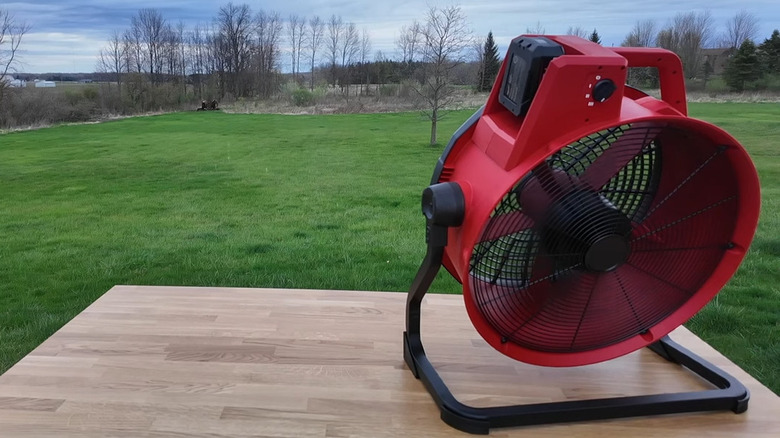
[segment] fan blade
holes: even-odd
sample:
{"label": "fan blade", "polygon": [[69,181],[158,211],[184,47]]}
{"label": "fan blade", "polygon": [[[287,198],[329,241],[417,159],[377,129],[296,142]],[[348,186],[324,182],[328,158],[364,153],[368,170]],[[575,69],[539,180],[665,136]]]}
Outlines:
{"label": "fan blade", "polygon": [[653,141],[663,128],[657,123],[635,123],[613,143],[587,168],[581,178],[584,183],[594,190],[598,191],[625,166]]}
{"label": "fan blade", "polygon": [[508,213],[495,216],[490,220],[489,225],[485,230],[480,240],[483,242],[495,240],[502,237],[528,230],[534,226],[534,220],[522,211],[513,211]]}
{"label": "fan blade", "polygon": [[521,325],[543,307],[550,297],[543,288],[536,287],[552,279],[553,262],[544,256],[534,261],[531,268],[532,272],[521,284],[510,284],[504,281],[493,283],[482,277],[479,272],[473,269],[469,277],[471,287],[474,292],[477,303],[483,313],[500,332],[505,335],[514,332]]}
{"label": "fan blade", "polygon": [[569,174],[562,170],[550,168],[546,162],[534,169],[531,177],[526,181],[519,196],[520,203],[524,211],[537,221],[541,220],[551,205],[555,202],[582,184],[577,177]]}
{"label": "fan blade", "polygon": [[534,266],[534,255],[538,250],[539,238],[533,230],[526,230],[489,241],[484,241],[475,246],[470,267],[470,275],[483,282],[498,286],[518,289],[526,287],[532,277]]}
{"label": "fan blade", "polygon": [[[542,163],[505,197],[496,209],[496,212],[503,212],[491,218],[489,224],[481,238],[483,242],[497,239],[532,228],[539,222],[543,222],[548,209],[558,200],[577,188],[583,188],[583,185],[577,177],[569,174],[563,170],[551,168],[547,163]],[[517,205],[512,205],[512,195]]]}

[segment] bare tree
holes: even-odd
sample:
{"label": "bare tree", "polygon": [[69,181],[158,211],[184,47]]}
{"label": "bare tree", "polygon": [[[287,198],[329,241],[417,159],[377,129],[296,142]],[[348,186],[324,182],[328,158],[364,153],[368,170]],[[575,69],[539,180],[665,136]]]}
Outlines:
{"label": "bare tree", "polygon": [[3,100],[4,90],[7,85],[4,79],[9,72],[13,72],[19,61],[18,54],[19,47],[24,36],[30,29],[30,26],[23,22],[17,21],[15,17],[11,13],[4,9],[0,9],[0,102]]}
{"label": "bare tree", "polygon": [[316,56],[317,52],[321,45],[324,32],[324,23],[319,16],[314,16],[309,21],[308,36],[306,40],[307,41],[311,56],[310,61],[310,89],[314,91],[315,78]]}
{"label": "bare tree", "polygon": [[176,77],[179,70],[179,50],[180,42],[178,33],[170,24],[166,24],[163,35],[161,55],[164,61],[165,70],[165,74],[168,79]]}
{"label": "bare tree", "polygon": [[122,36],[118,32],[114,31],[108,41],[106,47],[100,50],[97,69],[98,71],[108,73],[113,77],[113,82],[117,82],[117,88],[121,94],[122,75],[127,69],[126,65],[127,59],[127,47]]}
{"label": "bare tree", "polygon": [[590,32],[589,32],[580,26],[572,27],[574,26],[569,26],[566,32],[566,35],[571,35],[586,39],[590,36]]}
{"label": "bare tree", "polygon": [[636,21],[634,26],[621,45],[625,47],[651,47],[655,41],[656,33],[656,24],[654,20],[650,19]]}
{"label": "bare tree", "polygon": [[232,2],[220,7],[217,18],[219,32],[225,51],[223,55],[225,59],[227,86],[236,97],[245,95],[247,91],[248,81],[247,73],[250,66],[252,51],[252,35],[254,28],[250,6],[244,4],[236,6]]}
{"label": "bare tree", "polygon": [[197,24],[190,35],[189,40],[187,45],[190,51],[190,70],[192,73],[193,82],[196,88],[198,98],[202,100],[204,97],[203,80],[206,74],[210,73],[208,69],[209,64],[207,60],[208,53],[208,49],[206,41],[208,32],[207,28],[201,24]]}
{"label": "bare tree", "polygon": [[656,41],[657,45],[675,52],[680,56],[685,74],[689,78],[694,78],[699,74],[703,63],[703,48],[708,47],[713,38],[713,22],[711,13],[708,11],[698,12],[678,13],[669,25],[658,33]]}
{"label": "bare tree", "polygon": [[531,34],[542,35],[546,33],[544,28],[540,21],[537,21],[534,27],[533,28],[529,27],[526,28],[526,32],[527,34]]}
{"label": "bare tree", "polygon": [[163,39],[166,26],[166,21],[158,10],[149,8],[139,9],[136,15],[131,18],[131,33],[136,39],[137,48],[140,59],[136,61],[141,65],[145,66],[149,74],[151,82],[156,83],[159,79],[159,74],[162,69],[162,59]]}
{"label": "bare tree", "polygon": [[306,18],[293,14],[289,16],[287,24],[287,35],[289,40],[291,51],[291,69],[294,81],[297,81],[297,77],[300,72],[299,68],[300,64],[301,51],[303,46],[306,22]]}
{"label": "bare tree", "polygon": [[306,41],[307,37],[306,32],[306,28],[307,22],[306,17],[302,17],[301,21],[298,23],[299,27],[298,32],[298,38],[296,42],[296,48],[297,54],[295,62],[296,64],[296,70],[300,76],[300,66],[301,58],[303,55]]}
{"label": "bare tree", "polygon": [[283,30],[283,22],[277,12],[268,12],[260,11],[256,16],[255,20],[257,37],[256,59],[255,61],[258,77],[258,90],[261,97],[270,97],[275,90],[278,84],[278,66],[280,54],[279,44]]}
{"label": "bare tree", "polygon": [[187,46],[185,26],[184,22],[180,20],[177,25],[176,30],[176,37],[178,45],[177,56],[177,63],[179,80],[182,87],[182,95],[186,97],[187,91],[187,68],[189,64],[187,57],[188,57],[188,50]]}
{"label": "bare tree", "polygon": [[[654,20],[650,19],[646,19],[637,21],[632,29],[622,42],[621,46],[626,47],[650,47],[654,44],[656,36],[656,24]],[[651,86],[656,86],[658,77],[657,70],[653,68],[642,67],[628,69],[628,74],[627,83],[636,86],[646,85]]]}
{"label": "bare tree", "polygon": [[396,41],[396,46],[398,47],[401,57],[401,61],[411,65],[414,61],[415,57],[418,53],[421,40],[421,25],[415,20],[410,26],[402,26],[400,33]]}
{"label": "bare tree", "polygon": [[[478,66],[474,80],[476,83],[476,91],[483,91],[482,82],[482,78],[486,76],[487,66],[484,47],[485,45],[475,37],[469,48],[471,55],[472,63],[474,63]],[[492,31],[490,31],[490,32],[492,36]]]}
{"label": "bare tree", "polygon": [[343,30],[343,36],[341,40],[341,45],[339,49],[342,69],[340,81],[342,89],[348,95],[351,82],[348,67],[354,63],[359,52],[360,46],[360,35],[354,22],[351,22],[346,24]]}
{"label": "bare tree", "polygon": [[[361,90],[361,92],[367,93],[367,91],[370,79],[369,76],[369,68],[368,64],[371,51],[371,40],[369,31],[365,28],[363,28],[359,46],[360,65],[362,70],[363,76],[365,80],[364,84],[366,85],[365,90]],[[360,82],[363,82],[362,77]]]}
{"label": "bare tree", "polygon": [[337,66],[339,50],[344,31],[344,26],[341,16],[332,15],[327,23],[327,33],[326,46],[328,53],[328,58],[330,66],[331,83],[335,88],[337,76]]}
{"label": "bare tree", "polygon": [[726,30],[720,42],[723,46],[734,49],[739,48],[746,39],[754,40],[759,31],[758,18],[755,14],[743,9],[726,22]]}
{"label": "bare tree", "polygon": [[425,65],[423,81],[415,90],[423,100],[426,107],[425,114],[431,121],[431,133],[430,144],[436,144],[437,138],[437,123],[443,115],[442,111],[453,99],[454,95],[451,81],[453,70],[464,61],[465,49],[470,46],[472,40],[470,31],[467,26],[466,18],[459,6],[449,6],[441,8],[431,5],[426,12],[426,20],[422,28],[422,59]]}
{"label": "bare tree", "polygon": [[359,51],[360,39],[360,35],[354,22],[349,22],[344,29],[344,36],[342,39],[342,44],[340,48],[341,61],[341,65],[344,66],[348,65],[355,61],[355,58]]}
{"label": "bare tree", "polygon": [[[181,86],[185,85],[183,78],[184,74],[183,70],[184,60],[182,51],[184,46],[184,24],[181,20],[176,26],[166,23],[161,40],[161,47],[160,54],[164,70],[159,73],[165,73],[165,80],[175,82]],[[186,95],[186,87],[182,87],[181,96]]]}
{"label": "bare tree", "polygon": [[126,63],[128,72],[143,73],[143,65],[144,57],[142,48],[140,28],[132,26],[125,32],[123,37],[126,48],[125,50],[127,58],[128,58]]}
{"label": "bare tree", "polygon": [[372,46],[370,33],[367,28],[363,28],[360,41],[360,45],[359,49],[360,53],[360,63],[367,63],[371,52]]}
{"label": "bare tree", "polygon": [[213,22],[207,38],[208,44],[208,58],[211,70],[214,74],[216,78],[216,88],[215,92],[221,97],[225,96],[227,92],[227,85],[228,81],[227,77],[229,68],[228,63],[230,58],[224,55],[228,50],[228,45],[226,40],[216,23]]}

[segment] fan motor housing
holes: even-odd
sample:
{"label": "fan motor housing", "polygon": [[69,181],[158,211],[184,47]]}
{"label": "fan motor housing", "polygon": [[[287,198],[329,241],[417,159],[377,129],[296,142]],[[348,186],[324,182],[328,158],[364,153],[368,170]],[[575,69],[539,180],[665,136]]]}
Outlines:
{"label": "fan motor housing", "polygon": [[[461,188],[466,210],[461,224],[450,228],[443,264],[463,286],[467,311],[476,329],[496,350],[527,363],[551,366],[576,366],[612,359],[653,343],[693,316],[726,284],[743,258],[755,232],[760,206],[758,178],[748,154],[733,137],[713,125],[688,117],[681,62],[675,54],[661,49],[607,48],[572,36],[551,36],[543,42],[546,67],[523,111],[506,103],[503,91],[508,61],[504,63],[484,109],[456,134],[437,168],[433,183],[455,183]],[[662,95],[660,100],[625,85],[628,66],[658,68]],[[550,57],[557,46],[562,54]]]}

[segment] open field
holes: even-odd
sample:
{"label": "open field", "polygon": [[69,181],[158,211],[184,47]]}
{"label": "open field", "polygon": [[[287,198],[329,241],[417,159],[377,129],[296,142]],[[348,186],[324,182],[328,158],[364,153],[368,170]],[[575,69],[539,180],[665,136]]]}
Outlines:
{"label": "open field", "polygon": [[[313,116],[252,115],[194,112],[122,120],[93,125],[66,126],[0,135],[0,371],[4,371],[114,284],[319,288],[405,291],[425,251],[423,219],[419,211],[419,193],[426,186],[442,148],[426,146],[429,124],[416,113]],[[780,194],[780,106],[773,104],[691,104],[691,113],[724,127],[744,143],[755,158],[763,184],[763,212],[758,235],[746,262],[724,292],[687,326],[780,394]],[[440,138],[447,138],[472,111],[458,111],[440,123]],[[460,287],[445,274],[434,285],[434,291],[456,293]]]}

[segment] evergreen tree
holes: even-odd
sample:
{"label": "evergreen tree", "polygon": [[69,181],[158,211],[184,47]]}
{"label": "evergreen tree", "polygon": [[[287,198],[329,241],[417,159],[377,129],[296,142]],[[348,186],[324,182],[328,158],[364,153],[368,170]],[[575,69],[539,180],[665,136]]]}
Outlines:
{"label": "evergreen tree", "polygon": [[780,31],[776,29],[769,38],[764,41],[758,48],[759,56],[759,61],[764,71],[770,74],[780,74]]}
{"label": "evergreen tree", "polygon": [[601,39],[595,27],[589,38],[589,40],[598,44],[601,44]]}
{"label": "evergreen tree", "polygon": [[760,77],[760,65],[757,50],[755,44],[749,39],[744,41],[740,47],[729,62],[724,73],[724,78],[728,86],[734,90],[740,92],[744,90],[747,83],[755,80]]}
{"label": "evergreen tree", "polygon": [[492,31],[488,33],[481,55],[481,62],[478,79],[477,91],[490,91],[500,68],[500,61],[498,55],[498,49],[494,41]]}

